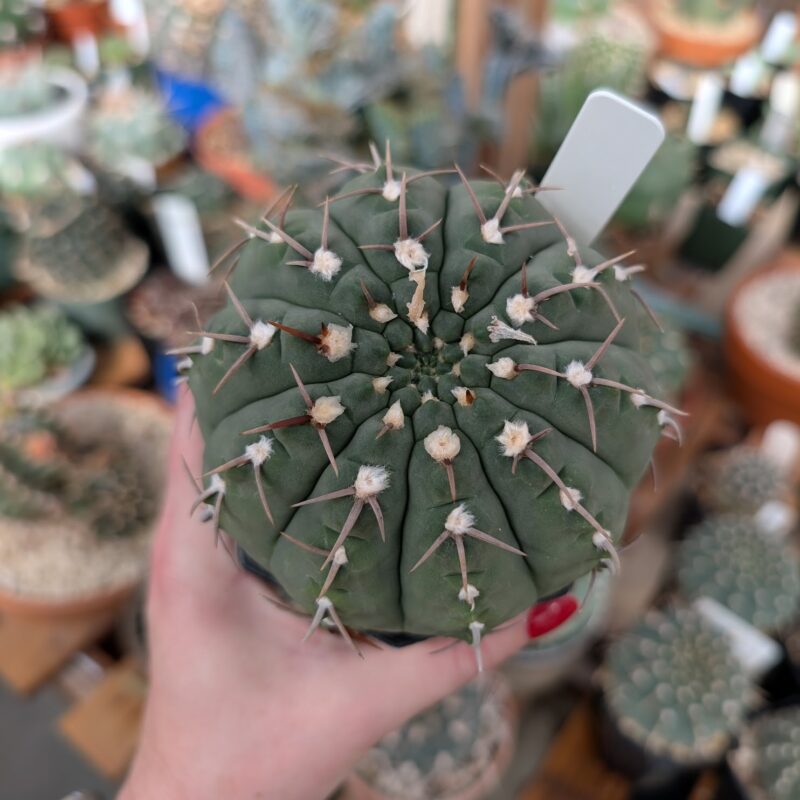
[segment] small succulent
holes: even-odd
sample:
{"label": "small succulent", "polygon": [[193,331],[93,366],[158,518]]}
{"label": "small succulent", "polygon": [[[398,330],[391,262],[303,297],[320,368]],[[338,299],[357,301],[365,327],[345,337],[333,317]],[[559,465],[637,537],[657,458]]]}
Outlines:
{"label": "small succulent", "polygon": [[754,0],[670,0],[676,13],[687,20],[712,24],[727,23],[734,19],[743,12],[754,7]]}
{"label": "small succulent", "polygon": [[757,695],[742,665],[732,652],[725,635],[710,627],[696,610],[686,608],[650,611],[642,621],[609,647],[603,678],[604,697],[607,709],[621,732],[653,756],[665,756],[680,764],[695,765],[719,761],[757,702]]}
{"label": "small succulent", "polygon": [[45,30],[45,22],[40,3],[29,0],[0,0],[0,49],[19,47],[42,35]]}
{"label": "small succulent", "polygon": [[15,68],[0,70],[0,118],[11,118],[41,111],[50,105],[57,96],[57,91],[49,79],[47,69],[39,63],[34,62]]}
{"label": "small succulent", "polygon": [[788,478],[783,469],[753,446],[741,445],[729,450],[707,456],[701,464],[698,486],[698,495],[705,506],[717,512],[746,515],[756,514],[767,502],[779,499],[785,495],[788,487]]}
{"label": "small succulent", "polygon": [[679,590],[687,598],[709,597],[719,602],[750,624],[765,632],[775,632],[785,627],[793,620],[800,606],[800,568],[797,556],[788,544],[777,537],[762,533],[751,519],[723,516],[710,518],[692,528],[679,548],[677,573]]}
{"label": "small succulent", "polygon": [[484,681],[472,683],[411,720],[399,730],[387,736],[364,757],[355,770],[360,778],[383,797],[399,800],[447,800],[485,780],[501,754],[509,749],[513,741],[514,733],[508,710],[509,694],[504,685],[496,679],[488,684]]}
{"label": "small succulent", "polygon": [[107,89],[88,118],[87,149],[93,160],[100,165],[112,171],[124,160],[137,159],[155,167],[162,166],[180,154],[186,145],[187,139],[184,130],[170,119],[162,102],[155,94],[132,87]]}
{"label": "small succulent", "polygon": [[731,759],[735,773],[746,789],[750,800],[797,800],[800,796],[800,707],[796,705],[767,712],[756,717],[743,732],[740,744]]}
{"label": "small succulent", "polygon": [[73,364],[85,351],[86,345],[80,330],[56,309],[44,307],[40,308],[17,307],[0,313],[0,392],[18,389],[35,385],[59,369]]}

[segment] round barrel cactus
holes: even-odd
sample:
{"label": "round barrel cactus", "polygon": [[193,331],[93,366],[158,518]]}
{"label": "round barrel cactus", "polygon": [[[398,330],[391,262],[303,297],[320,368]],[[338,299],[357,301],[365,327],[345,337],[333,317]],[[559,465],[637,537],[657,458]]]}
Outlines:
{"label": "round barrel cactus", "polygon": [[312,629],[325,620],[341,630],[461,637],[479,644],[482,635],[593,569],[616,563],[630,493],[648,464],[662,425],[673,424],[672,409],[653,397],[653,376],[639,350],[641,330],[654,324],[627,281],[633,270],[577,245],[563,225],[544,210],[521,171],[507,185],[498,179],[471,182],[458,170],[447,185],[437,175],[399,171],[388,159],[351,166],[357,177],[317,209],[287,211],[290,195],[267,213],[227,255],[229,305],[213,317],[197,344],[185,349],[205,450],[206,484],[199,499],[253,562],[270,574],[295,606],[313,615]]}

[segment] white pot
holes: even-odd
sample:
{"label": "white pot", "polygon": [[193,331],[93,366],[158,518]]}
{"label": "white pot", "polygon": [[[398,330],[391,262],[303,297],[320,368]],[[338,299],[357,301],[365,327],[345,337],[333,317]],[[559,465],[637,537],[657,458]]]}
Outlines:
{"label": "white pot", "polygon": [[51,105],[33,113],[11,117],[0,117],[0,149],[31,141],[49,141],[69,149],[77,149],[81,143],[82,117],[88,101],[88,89],[84,80],[74,71],[62,68],[54,68],[48,71],[48,79],[52,85],[61,90],[58,99]]}

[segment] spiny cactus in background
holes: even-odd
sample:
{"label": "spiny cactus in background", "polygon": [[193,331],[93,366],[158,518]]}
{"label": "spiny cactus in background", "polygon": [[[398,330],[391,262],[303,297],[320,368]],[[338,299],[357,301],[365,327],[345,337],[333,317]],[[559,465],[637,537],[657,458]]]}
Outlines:
{"label": "spiny cactus in background", "polygon": [[40,201],[56,192],[63,191],[70,162],[64,151],[51,143],[33,141],[0,150],[0,202],[6,203],[20,201],[28,203]]}
{"label": "spiny cactus in background", "polygon": [[681,197],[692,183],[698,163],[698,148],[687,140],[676,136],[668,136],[617,212],[614,220],[623,227],[636,231],[656,230],[666,222],[675,209]]}
{"label": "spiny cactus in background", "polygon": [[670,0],[674,7],[675,12],[680,16],[689,20],[713,24],[729,22],[746,10],[751,10],[755,5],[754,0]]}
{"label": "spiny cactus in background", "polygon": [[0,51],[21,46],[42,35],[45,30],[45,22],[41,4],[32,2],[28,0],[0,0]]}
{"label": "spiny cactus in background", "polygon": [[33,385],[40,382],[57,370],[72,364],[85,352],[86,344],[80,330],[55,308],[37,308],[17,307],[0,313],[0,393]]}
{"label": "spiny cactus in background", "polygon": [[143,483],[144,468],[121,443],[84,440],[44,412],[22,410],[9,413],[0,423],[0,516],[28,519],[51,518],[66,514],[80,518],[99,536],[110,537],[135,533],[151,520],[155,512],[154,499]]}
{"label": "spiny cactus in background", "polygon": [[690,609],[673,609],[665,611],[650,611],[642,621],[609,647],[603,677],[604,696],[607,710],[622,733],[653,755],[667,757],[679,763],[688,765],[709,763],[720,759],[743,724],[749,711],[756,705],[757,695],[742,665],[732,652],[725,635],[710,627],[697,611]]}
{"label": "spiny cactus in background", "polygon": [[796,800],[800,795],[800,706],[793,706],[764,713],[756,717],[744,731],[739,746],[732,756],[732,763],[735,773],[746,789],[751,800]]}
{"label": "spiny cactus in background", "polygon": [[780,538],[762,533],[751,519],[732,517],[712,517],[692,528],[678,549],[678,587],[683,596],[691,599],[707,596],[719,602],[752,625],[766,632],[775,632],[787,626],[796,615],[800,606],[800,570],[796,553]]}
{"label": "spiny cactus in background", "polygon": [[494,180],[471,182],[462,174],[450,189],[431,176],[397,169],[387,146],[386,163],[353,165],[359,176],[315,210],[266,213],[258,229],[242,223],[247,237],[224,256],[231,260],[230,304],[213,318],[196,345],[183,351],[193,359],[190,381],[205,442],[206,487],[200,501],[215,504],[215,521],[282,587],[294,605],[314,615],[312,630],[329,616],[338,628],[466,638],[478,645],[483,634],[595,568],[615,565],[630,492],[645,470],[662,427],[676,411],[653,396],[651,372],[638,350],[642,330],[654,325],[630,287],[622,258],[607,260],[577,243],[539,204],[520,170],[507,185]]}
{"label": "spiny cactus in background", "polygon": [[162,166],[180,154],[186,146],[187,137],[183,129],[170,119],[160,98],[152,93],[132,87],[107,89],[90,115],[88,122],[88,153],[95,162],[112,171],[125,159],[137,159],[156,167]]}
{"label": "spiny cactus in background", "polygon": [[483,784],[487,792],[487,775],[496,780],[497,761],[512,747],[514,733],[508,709],[509,693],[504,684],[495,679],[491,683],[475,682],[415,717],[400,729],[386,737],[364,757],[355,770],[360,778],[382,797],[400,800],[442,800],[459,796],[467,789],[475,791],[476,784]]}
{"label": "spiny cactus in background", "polygon": [[692,353],[686,336],[681,330],[667,325],[662,320],[663,331],[645,332],[642,338],[642,351],[648,362],[663,395],[672,400],[677,400],[686,381],[692,365]]}
{"label": "spiny cactus in background", "polygon": [[535,162],[546,165],[558,149],[587,98],[597,88],[613,89],[625,95],[637,96],[644,90],[651,34],[646,24],[636,14],[616,13],[592,23],[582,34],[575,47],[566,54],[564,61],[554,72],[542,75],[540,105],[534,132]]}
{"label": "spiny cactus in background", "polygon": [[706,456],[701,464],[697,489],[700,500],[707,507],[719,512],[746,515],[754,514],[769,502],[784,497],[789,486],[788,477],[779,465],[760,452],[758,448],[747,445],[741,445],[726,451]]}
{"label": "spiny cactus in background", "polygon": [[57,95],[55,90],[48,78],[47,69],[41,64],[34,62],[15,68],[0,70],[0,118],[11,118],[40,111],[44,109],[56,99]]}
{"label": "spiny cactus in background", "polygon": [[587,18],[593,18],[607,13],[609,9],[611,0],[555,0],[552,8],[552,12],[555,19],[570,22],[578,22]]}

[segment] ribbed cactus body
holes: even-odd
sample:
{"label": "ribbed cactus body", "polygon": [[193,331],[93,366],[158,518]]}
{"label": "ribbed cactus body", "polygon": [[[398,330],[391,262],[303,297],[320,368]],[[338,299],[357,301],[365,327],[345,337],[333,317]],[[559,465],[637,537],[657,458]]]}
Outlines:
{"label": "ribbed cactus body", "polygon": [[756,694],[741,664],[731,651],[726,636],[710,627],[696,610],[679,609],[664,612],[650,611],[646,618],[609,648],[604,679],[606,706],[621,731],[652,754],[666,756],[680,763],[699,764],[714,762],[722,756],[756,702]]}
{"label": "ribbed cactus body", "polygon": [[475,638],[616,556],[613,545],[622,535],[629,495],[648,463],[665,411],[652,396],[652,375],[638,351],[641,327],[653,325],[629,289],[625,270],[615,269],[589,249],[577,250],[533,197],[519,190],[520,175],[508,188],[487,180],[448,187],[427,176],[403,186],[399,173],[363,167],[364,173],[343,189],[344,198],[332,200],[327,209],[289,211],[283,230],[274,222],[253,233],[232,276],[231,303],[211,320],[207,338],[194,351],[190,380],[205,441],[205,468],[218,473],[203,495],[218,506],[221,525],[255,561],[272,574],[296,605],[310,613],[333,606],[345,625],[360,629]]}
{"label": "ribbed cactus body", "polygon": [[693,20],[708,23],[724,23],[729,22],[742,12],[754,8],[754,0],[673,0],[676,12],[688,20]]}
{"label": "ribbed cactus body", "polygon": [[778,538],[762,533],[751,520],[733,517],[713,517],[691,529],[686,540],[681,543],[678,556],[678,582],[681,592],[689,598],[706,596],[716,600],[755,627],[768,632],[778,631],[790,623],[800,607],[800,570],[796,553]]}

